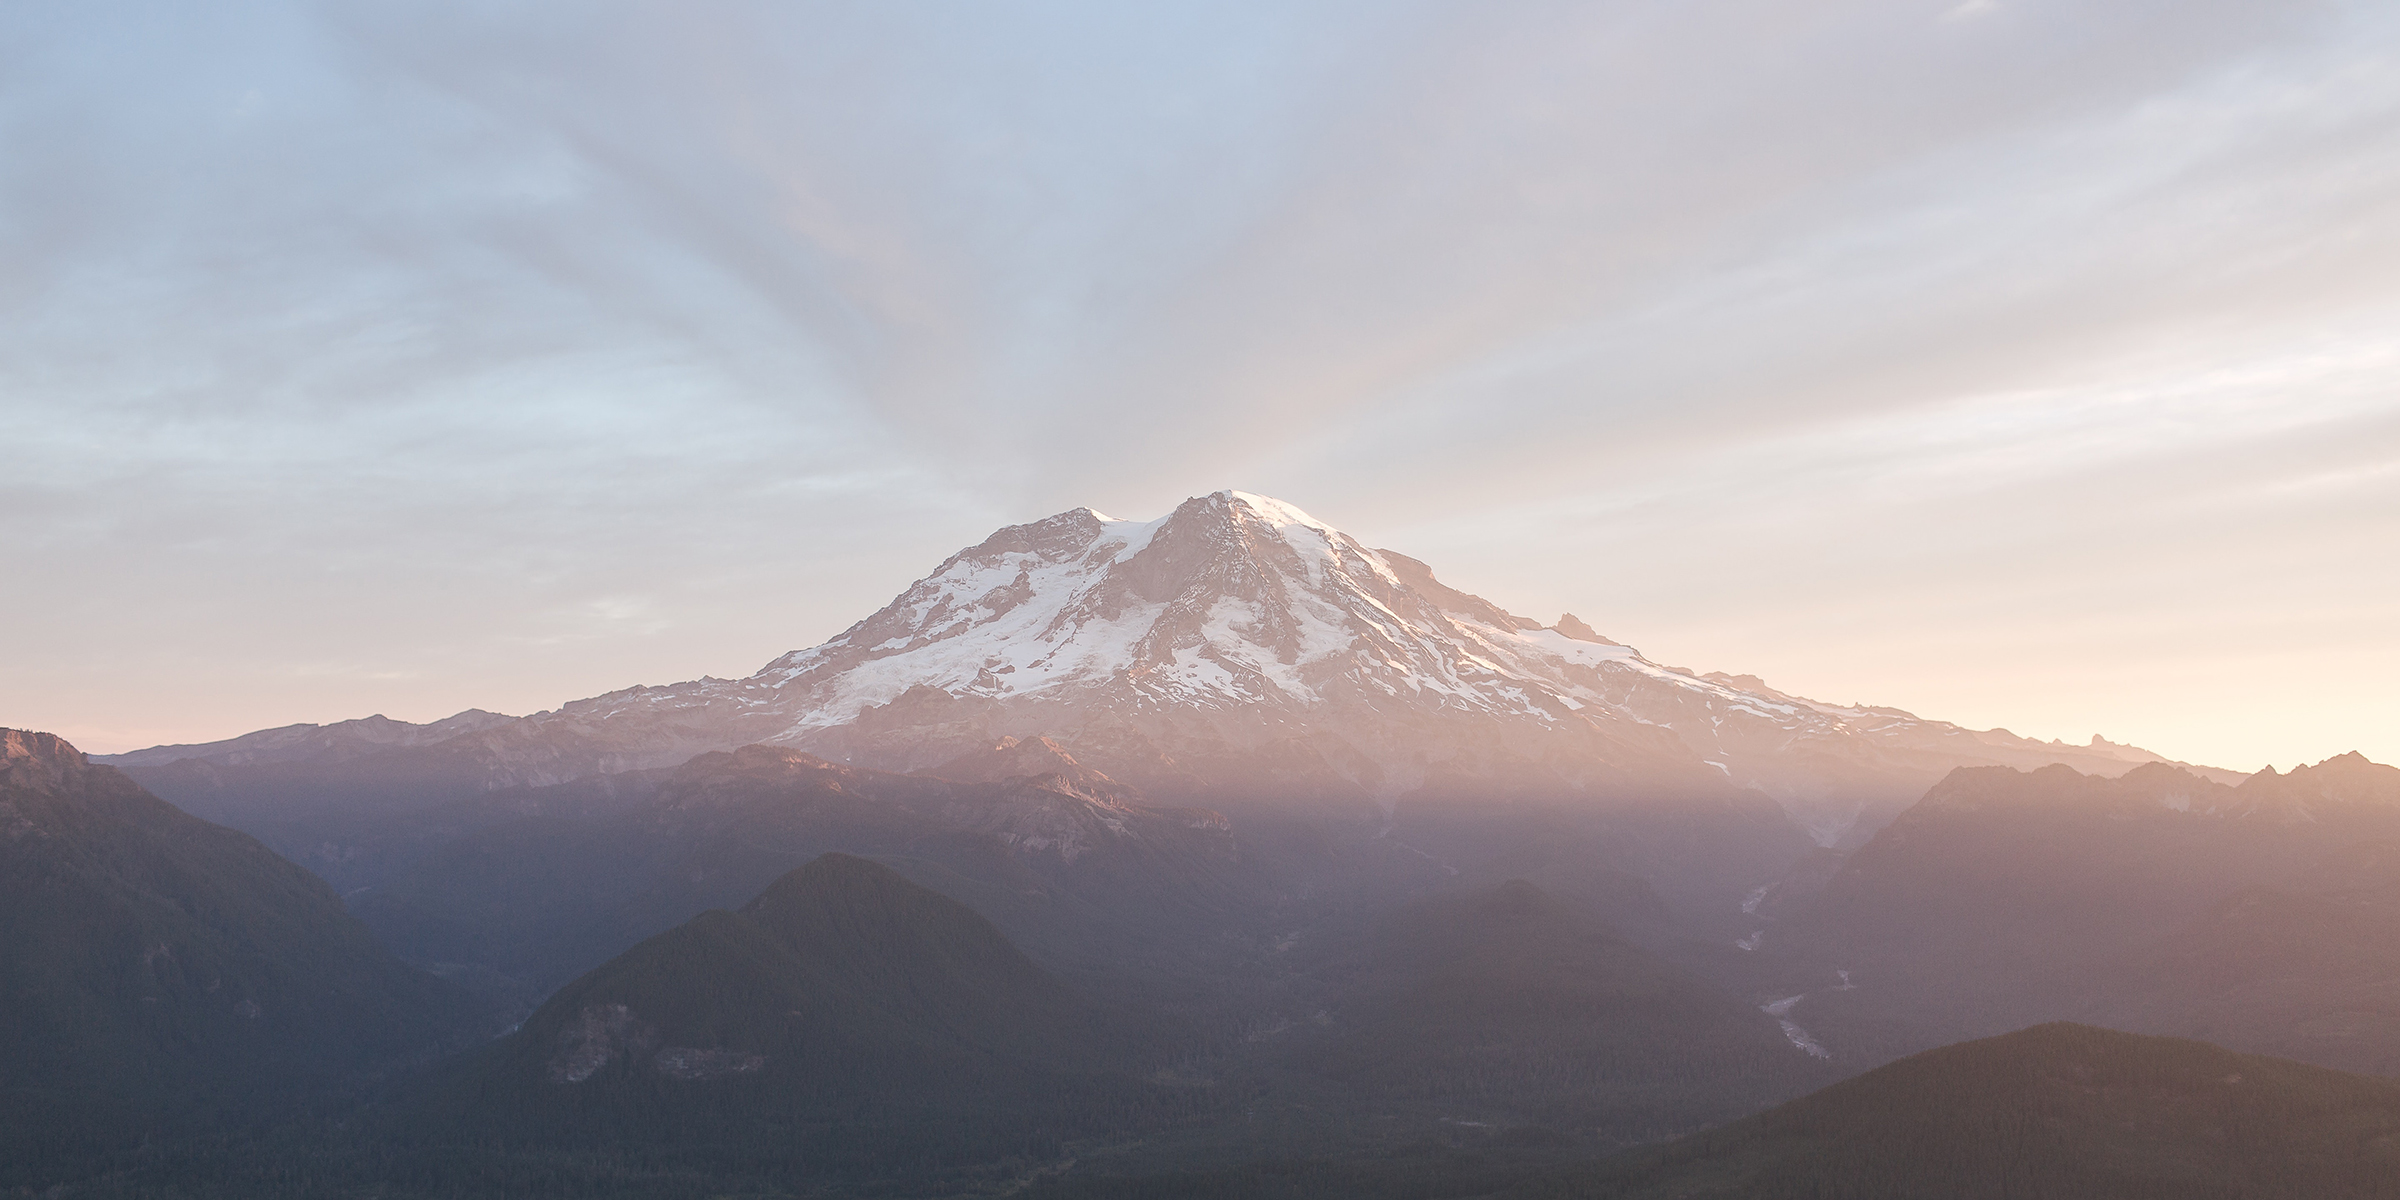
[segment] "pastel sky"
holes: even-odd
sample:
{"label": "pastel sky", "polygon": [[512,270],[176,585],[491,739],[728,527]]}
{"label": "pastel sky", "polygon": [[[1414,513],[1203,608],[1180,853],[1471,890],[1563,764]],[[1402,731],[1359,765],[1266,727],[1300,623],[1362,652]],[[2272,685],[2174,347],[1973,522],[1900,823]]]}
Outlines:
{"label": "pastel sky", "polygon": [[423,721],[471,706],[520,713],[631,684],[739,674],[837,632],[994,527],[1082,505],[1139,518],[1223,486],[1280,496],[1523,614],[1575,613],[1668,664],[1755,673],[1787,691],[2080,742],[2094,733],[2228,768],[2286,767],[2353,749],[2400,759],[2400,5],[2289,0],[1820,0],[1804,2],[604,3],[17,3],[0,10],[0,725],[53,730],[96,752],[376,713]]}

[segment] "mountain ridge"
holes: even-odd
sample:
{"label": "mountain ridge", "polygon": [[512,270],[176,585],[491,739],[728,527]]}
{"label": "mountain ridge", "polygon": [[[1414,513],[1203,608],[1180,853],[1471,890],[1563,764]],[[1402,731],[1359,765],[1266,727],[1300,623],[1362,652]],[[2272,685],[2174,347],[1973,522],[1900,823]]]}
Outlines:
{"label": "mountain ridge", "polygon": [[448,1154],[549,1163],[562,1153],[605,1153],[723,1179],[763,1171],[806,1182],[812,1193],[850,1194],[841,1184],[868,1181],[894,1195],[928,1194],[891,1185],[995,1168],[1036,1148],[1050,1159],[1062,1134],[1122,1134],[1189,1114],[1196,1097],[1140,1078],[1160,1048],[1141,1039],[1149,1025],[1097,1006],[1036,965],[984,916],[871,860],[829,852],[783,874],[736,910],[711,909],[631,947],[559,989],[513,1033],[447,1064],[417,1086],[402,1119]]}
{"label": "mountain ridge", "polygon": [[787,745],[849,764],[901,771],[932,769],[1004,738],[1047,738],[1092,767],[1167,802],[1282,794],[1382,806],[1435,782],[1463,776],[1491,789],[1563,795],[1761,790],[1820,845],[1856,844],[1954,766],[2066,764],[2114,775],[2161,756],[2101,741],[2075,747],[1921,719],[1897,709],[1826,704],[1776,691],[1754,677],[1665,668],[1569,614],[1550,627],[1440,583],[1426,563],[1363,542],[1285,502],[1228,490],[1190,499],[1153,521],[1122,521],[1083,507],[1003,530],[953,555],[881,609],[820,645],[779,655],[750,676],[621,689],[516,719],[472,710],[423,727],[380,721],[265,731],[214,744],[150,748],[112,757],[177,799],[306,792],[317,766],[350,779],[384,772],[454,793],[563,782],[589,774],[672,766],[697,754],[757,743]]}
{"label": "mountain ridge", "polygon": [[476,1015],[465,993],[394,958],[318,877],[279,857],[247,834],[202,821],[149,794],[116,768],[94,763],[55,735],[0,729],[0,1187],[13,1186],[16,1167],[123,1151],[148,1133],[192,1129],[230,1113],[278,1112],[434,1050],[469,1032]]}
{"label": "mountain ridge", "polygon": [[1636,1200],[1805,1200],[1823,1197],[1939,1196],[1958,1197],[2066,1196],[2252,1198],[2390,1196],[2400,1148],[2400,1083],[2239,1052],[2198,1041],[2140,1035],[2069,1023],[2051,1023],[1920,1053],[1721,1128],[1617,1157],[1504,1193],[1520,1198],[1607,1195]]}
{"label": "mountain ridge", "polygon": [[[1792,991],[1808,990],[1811,1026],[1832,1045],[1868,1046],[1913,1028],[1894,1048],[1909,1049],[2057,1018],[2191,1037],[2344,1069],[2390,1071],[2400,1059],[2400,916],[2400,771],[2350,753],[2283,773],[2263,771],[2233,788],[2160,763],[2110,779],[2053,766],[2026,773],[1995,767],[1959,768],[1841,864],[1821,888],[1766,927],[1761,957],[1790,964]],[[1821,985],[1836,970],[1845,986]]]}

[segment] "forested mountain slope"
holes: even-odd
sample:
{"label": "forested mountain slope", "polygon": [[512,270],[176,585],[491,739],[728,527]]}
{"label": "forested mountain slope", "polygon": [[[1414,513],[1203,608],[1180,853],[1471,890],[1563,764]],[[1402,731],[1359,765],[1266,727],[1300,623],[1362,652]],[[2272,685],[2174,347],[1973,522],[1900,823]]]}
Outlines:
{"label": "forested mountain slope", "polygon": [[101,1153],[126,1138],[281,1112],[319,1090],[355,1081],[361,1073],[431,1056],[467,1030],[473,1012],[461,991],[394,958],[321,881],[243,834],[192,818],[52,735],[0,729],[0,1109],[0,1179],[44,1161]]}

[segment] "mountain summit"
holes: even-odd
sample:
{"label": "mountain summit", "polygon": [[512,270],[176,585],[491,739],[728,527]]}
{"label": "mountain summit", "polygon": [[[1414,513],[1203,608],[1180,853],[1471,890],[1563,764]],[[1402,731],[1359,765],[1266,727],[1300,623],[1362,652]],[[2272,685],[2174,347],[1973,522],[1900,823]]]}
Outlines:
{"label": "mountain summit", "polygon": [[[1231,490],[1191,499],[1157,521],[1119,521],[1083,508],[1001,532],[950,559],[879,612],[823,645],[781,657],[747,683],[772,687],[793,724],[774,739],[895,767],[929,766],[996,735],[1052,733],[1105,771],[1159,784],[1160,757],[1222,772],[1269,746],[1294,782],[1341,782],[1386,795],[1415,788],[1455,758],[1510,746],[1526,759],[1563,737],[1574,745],[1572,780],[1720,783],[1672,737],[1605,702],[1604,663],[1637,680],[1657,676],[1715,691],[1649,664],[1628,647],[1578,641],[1442,585],[1416,560],[1378,550],[1286,503]],[[916,730],[903,748],[873,734],[897,720]]]}
{"label": "mountain summit", "polygon": [[[1820,843],[1861,836],[1955,766],[2067,764],[2112,776],[2158,756],[2116,745],[2065,746],[1920,719],[1892,709],[1828,705],[1777,692],[1750,676],[1700,675],[1659,665],[1570,615],[1548,626],[1442,584],[1421,561],[1367,544],[1288,503],[1242,491],[1191,497],[1163,518],[1128,522],[1084,508],[1001,530],[949,559],[882,609],[824,644],[782,655],[748,678],[626,689],[521,719],[464,713],[438,741],[374,732],[372,747],[344,749],[346,778],[388,756],[396,773],[484,788],[559,782],[595,773],[675,765],[699,753],[758,742],[788,746],[854,765],[901,771],[936,768],[1009,739],[1044,738],[1090,767],[1160,797],[1307,795],[1387,803],[1424,789],[1551,795],[1765,791]],[[257,754],[255,736],[230,743],[139,751],[124,760],[174,795],[241,784],[225,774]],[[317,734],[277,730],[278,745],[343,742],[334,725]]]}

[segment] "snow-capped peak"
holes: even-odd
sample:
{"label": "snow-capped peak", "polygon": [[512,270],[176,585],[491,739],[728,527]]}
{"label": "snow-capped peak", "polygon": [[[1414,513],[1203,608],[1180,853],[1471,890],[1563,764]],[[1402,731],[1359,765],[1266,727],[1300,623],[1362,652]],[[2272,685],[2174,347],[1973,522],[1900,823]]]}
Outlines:
{"label": "snow-capped peak", "polygon": [[825,645],[783,657],[762,672],[782,685],[825,685],[827,693],[808,724],[838,724],[917,685],[1011,697],[1121,681],[1156,699],[1251,701],[1270,696],[1301,702],[1317,700],[1315,673],[1331,659],[1365,654],[1395,666],[1395,653],[1424,640],[1387,603],[1404,588],[1382,556],[1290,504],[1229,490],[1189,500],[1167,516],[1137,523],[1082,509],[1005,530],[949,560],[882,611]]}
{"label": "snow-capped peak", "polygon": [[[788,720],[778,740],[882,765],[927,766],[968,747],[926,730],[972,731],[975,737],[1051,735],[1085,755],[1102,726],[1184,754],[1244,755],[1293,738],[1314,739],[1359,779],[1388,794],[1463,762],[1542,761],[1545,771],[1616,771],[1621,778],[1700,780],[1768,790],[1821,842],[1841,839],[1871,809],[1918,793],[1941,761],[2056,761],[2057,750],[1896,713],[1816,704],[1734,676],[1702,677],[1658,664],[1569,615],[1548,627],[1441,584],[1423,563],[1360,540],[1282,500],[1231,490],[1191,498],[1157,519],[1132,522],[1083,508],[1003,530],[953,557],[871,617],[826,644],[782,657],[743,684],[748,704]],[[1861,793],[1845,762],[1892,774],[1890,792]],[[1110,775],[1130,767],[1096,750]]]}
{"label": "snow-capped peak", "polygon": [[1337,534],[1341,532],[1287,502],[1248,492],[1228,489],[1214,494],[1211,499],[1221,498],[1228,503],[1238,502],[1250,508],[1258,517],[1279,530],[1291,526],[1297,526],[1324,534]]}
{"label": "snow-capped peak", "polygon": [[1206,706],[1275,704],[1312,708],[1349,698],[1556,720],[1590,700],[1569,677],[1580,669],[1616,664],[1693,691],[1733,695],[1732,689],[1657,668],[1626,646],[1604,643],[1578,622],[1559,633],[1437,584],[1419,563],[1375,550],[1293,505],[1247,492],[1224,491],[1192,498],[1164,517],[1137,523],[1082,508],[1002,531],[947,561],[877,614],[824,645],[781,658],[760,673],[769,682],[816,697],[796,728],[841,725],[917,686],[958,695],[1060,699],[1093,688],[1123,690],[1132,701]]}
{"label": "snow-capped peak", "polygon": [[471,739],[497,782],[555,782],[585,771],[671,765],[702,751],[773,742],[854,765],[909,770],[937,767],[1010,738],[1053,738],[1062,755],[1154,794],[1246,788],[1395,798],[1421,785],[1640,793],[1758,788],[1777,798],[1800,826],[1830,845],[1912,800],[1953,765],[2071,763],[2081,770],[2121,774],[2132,761],[2107,746],[2089,751],[1919,719],[1898,710],[1826,705],[1779,692],[1746,675],[1703,676],[1661,665],[1568,615],[1547,626],[1440,583],[1422,561],[1378,548],[1275,498],[1224,490],[1188,499],[1164,516],[1136,522],[1081,508],[1002,530],[949,558],[875,614],[821,645],[783,655],[748,678],[624,689],[520,720],[470,712],[436,727],[358,730],[376,745]]}
{"label": "snow-capped peak", "polygon": [[[1093,719],[1136,723],[1148,738],[1206,737],[1236,747],[1301,735],[1338,737],[1360,770],[1395,787],[1457,754],[1534,754],[1726,784],[1734,771],[1723,754],[1700,755],[1654,714],[1695,708],[1788,723],[1800,708],[1659,666],[1569,617],[1552,629],[1440,584],[1421,562],[1368,545],[1291,504],[1251,493],[1224,491],[1191,498],[1162,518],[1130,522],[1084,508],[1003,530],[951,558],[876,614],[826,644],[779,658],[748,682],[774,690],[773,707],[792,718],[780,740],[810,746],[857,740],[856,726],[936,719],[888,712],[903,702],[966,704],[989,733],[1068,733]],[[1564,736],[1576,750],[1509,745],[1511,738],[1549,743]],[[1633,704],[1637,694],[1676,698],[1670,703]]]}

